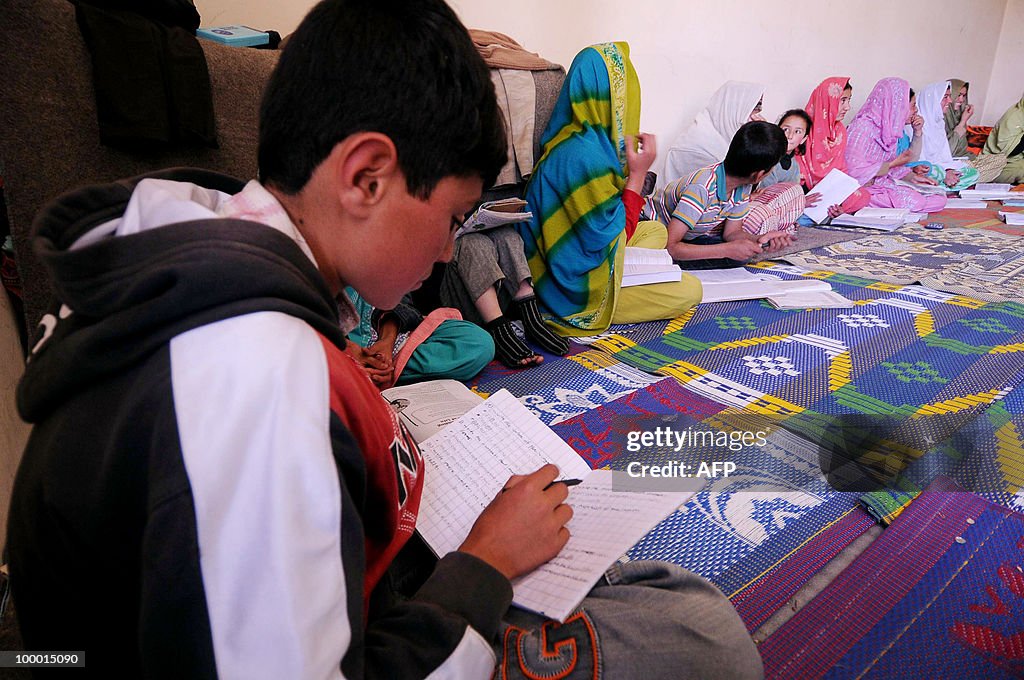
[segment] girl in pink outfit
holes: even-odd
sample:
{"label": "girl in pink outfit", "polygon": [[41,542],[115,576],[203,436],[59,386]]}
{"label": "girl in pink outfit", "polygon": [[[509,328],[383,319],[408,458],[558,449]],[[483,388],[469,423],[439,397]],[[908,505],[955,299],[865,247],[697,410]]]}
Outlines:
{"label": "girl in pink outfit", "polygon": [[[946,199],[944,195],[923,195],[910,186],[897,183],[902,179],[912,182],[933,184],[930,179],[912,173],[906,164],[917,160],[920,153],[923,121],[917,114],[907,81],[899,78],[886,78],[879,81],[849,127],[846,154],[847,173],[861,182],[871,196],[869,205],[874,207],[907,208],[914,212],[934,213],[945,207]],[[909,124],[914,128],[914,140],[904,149],[900,142],[904,135],[904,127]]]}

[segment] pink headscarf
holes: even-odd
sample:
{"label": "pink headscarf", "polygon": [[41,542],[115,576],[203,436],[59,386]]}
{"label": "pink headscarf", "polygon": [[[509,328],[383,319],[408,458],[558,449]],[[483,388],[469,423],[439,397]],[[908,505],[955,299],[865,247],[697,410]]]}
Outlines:
{"label": "pink headscarf", "polygon": [[[878,82],[849,127],[846,160],[849,174],[865,185],[874,178],[882,164],[896,157],[898,143],[902,135],[910,110],[908,82],[900,78],[885,78]],[[906,174],[907,169],[903,167],[897,169],[900,175]]]}
{"label": "pink headscarf", "polygon": [[805,109],[812,119],[812,128],[806,141],[804,154],[796,154],[796,160],[800,169],[801,181],[808,189],[812,189],[832,169],[846,170],[845,153],[847,141],[846,126],[837,118],[842,94],[849,82],[849,77],[830,77],[821,82],[810,95]]}

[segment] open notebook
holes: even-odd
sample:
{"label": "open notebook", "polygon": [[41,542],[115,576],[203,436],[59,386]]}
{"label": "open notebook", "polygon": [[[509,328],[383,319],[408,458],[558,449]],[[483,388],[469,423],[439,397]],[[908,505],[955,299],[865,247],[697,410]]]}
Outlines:
{"label": "open notebook", "polygon": [[560,468],[560,479],[579,478],[584,482],[570,488],[568,502],[575,512],[568,525],[572,538],[554,559],[513,583],[515,605],[564,622],[608,567],[660,521],[686,501],[693,492],[637,492],[612,490],[612,471],[591,469],[574,451],[506,390],[502,390],[420,445],[425,464],[425,483],[416,530],[439,557],[460,547],[480,513],[500,491],[511,475],[532,472],[550,461]]}

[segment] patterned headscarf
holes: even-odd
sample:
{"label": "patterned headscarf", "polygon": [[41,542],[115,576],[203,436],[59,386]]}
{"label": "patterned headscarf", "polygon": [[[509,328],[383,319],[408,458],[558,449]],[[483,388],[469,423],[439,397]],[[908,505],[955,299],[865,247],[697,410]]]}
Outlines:
{"label": "patterned headscarf", "polygon": [[843,92],[849,83],[849,77],[830,77],[821,82],[810,95],[805,109],[812,119],[811,131],[805,143],[805,153],[795,156],[800,169],[802,183],[811,190],[831,169],[838,169],[842,171],[846,170],[845,155],[847,140],[846,126],[837,118]]}
{"label": "patterned headscarf", "polygon": [[910,110],[909,92],[910,88],[908,82],[900,78],[884,78],[878,82],[849,127],[846,154],[848,173],[863,184],[874,178],[882,164],[895,158],[898,154],[898,147]]}
{"label": "patterned headscarf", "polygon": [[589,46],[576,56],[567,74],[548,125],[542,137],[543,153],[533,172],[525,195],[534,219],[519,226],[538,299],[564,334],[587,335],[603,331],[610,325],[620,287],[625,241],[625,210],[621,199],[626,179],[626,136],[639,133],[640,91],[638,78],[630,61],[628,45],[620,42]]}
{"label": "patterned headscarf", "polygon": [[705,108],[698,113],[693,123],[678,136],[667,152],[663,180],[665,184],[688,175],[698,169],[724,160],[733,137],[741,126],[750,120],[752,111],[763,97],[766,88],[761,84],[736,81],[728,81],[717,90]]}
{"label": "patterned headscarf", "polygon": [[[969,102],[969,83],[958,79],[950,79],[949,82],[951,86],[951,97],[954,101],[943,113],[945,127],[947,134],[959,124],[962,118],[964,111],[967,107]],[[960,109],[956,109],[954,104],[959,92],[964,87],[968,87],[968,92]]]}

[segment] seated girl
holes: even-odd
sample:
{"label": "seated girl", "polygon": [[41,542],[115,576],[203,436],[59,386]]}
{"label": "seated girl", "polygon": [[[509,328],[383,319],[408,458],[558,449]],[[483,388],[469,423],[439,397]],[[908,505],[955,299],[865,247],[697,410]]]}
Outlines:
{"label": "seated girl", "polygon": [[978,180],[978,170],[963,161],[956,160],[952,157],[945,132],[944,112],[951,104],[951,91],[950,82],[940,81],[929,85],[922,89],[917,98],[919,113],[924,122],[922,133],[922,148],[919,162],[907,164],[918,177],[926,177],[936,184],[950,191],[958,191],[974,185]]}
{"label": "seated girl", "polygon": [[[921,184],[931,184],[931,180],[912,172],[906,165],[919,159],[922,146],[922,133],[924,122],[917,112],[914,94],[905,80],[898,78],[886,78],[879,81],[851,124],[846,152],[846,160],[849,174],[860,182],[870,195],[869,206],[890,208],[906,208],[914,212],[931,213],[945,208],[946,199],[944,195],[925,195],[898,181],[902,179]],[[913,140],[904,140],[905,148],[899,144],[904,137],[903,129],[908,124],[913,128]]]}
{"label": "seated girl", "polygon": [[792,109],[787,111],[780,117],[778,125],[786,136],[787,144],[786,152],[765,178],[758,185],[758,190],[762,190],[778,183],[800,183],[800,172],[798,164],[794,161],[794,155],[798,153],[803,154],[806,149],[805,143],[813,127],[812,119],[804,109]]}
{"label": "seated girl", "polygon": [[664,226],[654,222],[639,223],[642,184],[656,156],[655,137],[638,133],[640,110],[639,82],[625,43],[605,43],[584,49],[575,58],[567,74],[548,125],[542,137],[543,153],[535,168],[525,194],[534,219],[518,225],[537,296],[552,325],[563,335],[590,335],[602,332],[612,324],[674,318],[700,301],[701,283],[687,274],[678,282],[620,288],[626,246],[664,249],[668,238]]}
{"label": "seated girl", "polygon": [[995,179],[995,182],[1017,184],[1024,183],[1024,98],[1023,98],[1004,113],[987,139],[982,155],[1000,155],[1006,157],[1006,163],[1001,172]]}
{"label": "seated girl", "polygon": [[958,79],[950,79],[952,102],[943,112],[944,124],[948,143],[952,157],[963,157],[968,155],[967,125],[974,113],[974,106],[968,103],[969,83]]}
{"label": "seated girl", "polygon": [[[832,170],[847,171],[846,159],[847,131],[843,121],[850,108],[852,97],[852,87],[848,77],[830,77],[821,82],[810,95],[805,109],[813,121],[802,150],[797,150],[795,158],[800,171],[800,181],[807,192],[806,201],[808,207],[815,205],[819,199],[812,189]],[[846,213],[852,213],[866,206],[871,198],[866,189],[860,189],[839,205],[830,206],[828,213],[830,218]],[[809,218],[801,218],[800,224],[813,224]]]}
{"label": "seated girl", "polygon": [[697,170],[722,161],[737,130],[746,122],[764,120],[761,114],[764,90],[764,85],[729,80],[715,92],[708,104],[696,117],[689,127],[682,132],[673,143],[667,153],[663,180],[666,185],[678,179],[686,177]]}

